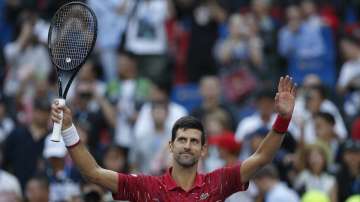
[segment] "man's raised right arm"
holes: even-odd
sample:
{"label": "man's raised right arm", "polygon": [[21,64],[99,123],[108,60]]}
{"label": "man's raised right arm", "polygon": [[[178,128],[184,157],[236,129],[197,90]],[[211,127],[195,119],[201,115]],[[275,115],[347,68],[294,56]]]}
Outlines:
{"label": "man's raised right arm", "polygon": [[59,123],[60,121],[60,113],[62,109],[64,113],[63,116],[63,129],[62,134],[64,142],[67,147],[71,157],[76,166],[79,170],[82,175],[86,180],[104,187],[110,190],[115,194],[118,190],[118,173],[113,171],[104,169],[99,166],[88,150],[85,146],[80,140],[79,136],[75,127],[72,122],[72,116],[71,111],[68,107],[64,106],[59,106],[57,100],[52,105],[51,113],[51,117],[52,121]]}

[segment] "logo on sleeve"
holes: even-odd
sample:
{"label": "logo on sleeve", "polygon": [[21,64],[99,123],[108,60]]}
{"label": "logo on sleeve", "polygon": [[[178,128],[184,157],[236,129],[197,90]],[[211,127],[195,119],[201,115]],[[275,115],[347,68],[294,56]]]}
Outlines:
{"label": "logo on sleeve", "polygon": [[200,196],[200,200],[205,200],[209,197],[209,193],[202,193]]}

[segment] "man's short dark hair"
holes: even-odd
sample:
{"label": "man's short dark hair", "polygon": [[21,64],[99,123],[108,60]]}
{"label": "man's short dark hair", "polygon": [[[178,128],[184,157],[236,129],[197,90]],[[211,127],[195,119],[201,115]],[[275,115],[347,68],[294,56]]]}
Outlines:
{"label": "man's short dark hair", "polygon": [[314,116],[320,118],[322,118],[323,119],[331,125],[334,126],[335,124],[335,119],[333,115],[327,112],[319,112]]}
{"label": "man's short dark hair", "polygon": [[185,129],[183,130],[190,129],[196,129],[200,131],[201,131],[201,145],[204,145],[206,140],[205,133],[203,125],[200,120],[192,116],[184,116],[176,121],[172,129],[172,133],[171,142],[174,142],[175,138],[176,140],[177,131],[180,129]]}

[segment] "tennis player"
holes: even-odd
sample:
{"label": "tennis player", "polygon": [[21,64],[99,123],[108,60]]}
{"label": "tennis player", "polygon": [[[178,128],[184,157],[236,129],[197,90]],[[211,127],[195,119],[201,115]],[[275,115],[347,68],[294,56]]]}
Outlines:
{"label": "tennis player", "polygon": [[172,165],[164,175],[160,176],[132,175],[128,175],[101,168],[90,154],[80,139],[76,129],[72,122],[71,111],[67,106],[60,107],[56,101],[52,105],[52,119],[55,123],[60,121],[60,110],[64,110],[62,136],[72,158],[78,168],[85,179],[109,189],[113,192],[114,199],[119,200],[128,200],[133,202],[158,201],[177,201],[188,202],[193,201],[208,202],[223,201],[232,194],[239,191],[246,191],[249,181],[259,169],[271,162],[282,142],[290,121],[294,107],[295,99],[295,86],[291,77],[281,77],[278,86],[278,91],[275,97],[275,109],[278,114],[271,131],[268,134],[254,154],[240,164],[222,168],[206,174],[199,174],[197,171],[199,159],[205,155],[206,151],[206,139],[201,122],[194,118],[189,116],[181,118],[174,124],[172,131],[172,136],[169,142],[169,146],[173,159]]}

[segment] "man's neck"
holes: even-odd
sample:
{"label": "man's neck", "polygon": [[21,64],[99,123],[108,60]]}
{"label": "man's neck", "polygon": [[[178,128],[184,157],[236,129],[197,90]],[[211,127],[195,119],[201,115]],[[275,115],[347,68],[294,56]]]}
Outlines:
{"label": "man's neck", "polygon": [[189,168],[185,168],[175,163],[173,166],[171,174],[172,178],[175,180],[176,184],[182,188],[183,190],[188,191],[192,188],[195,181],[195,179],[197,171],[197,165],[193,165],[195,166]]}

